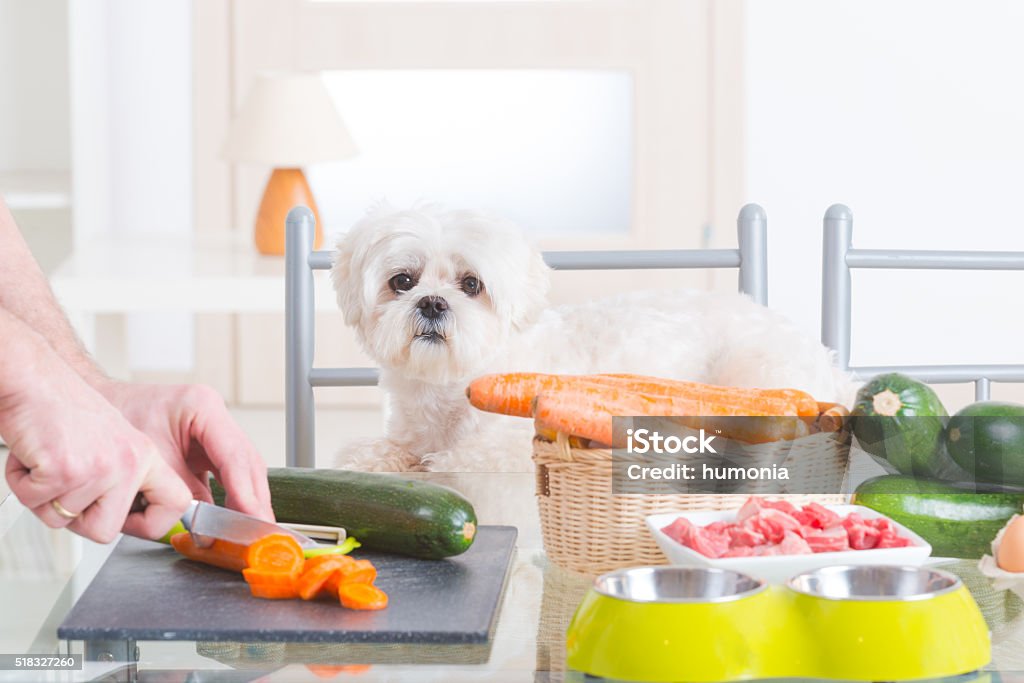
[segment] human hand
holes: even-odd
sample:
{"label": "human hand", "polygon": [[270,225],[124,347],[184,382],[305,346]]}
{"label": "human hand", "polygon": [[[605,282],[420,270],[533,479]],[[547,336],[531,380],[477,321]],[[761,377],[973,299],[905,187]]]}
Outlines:
{"label": "human hand", "polygon": [[266,464],[254,446],[230,415],[220,395],[212,388],[202,385],[156,385],[136,384],[107,380],[97,387],[124,417],[153,441],[164,460],[188,486],[195,499],[213,502],[206,476],[211,471],[227,492],[225,504],[229,507],[270,521],[274,520],[270,499]]}
{"label": "human hand", "polygon": [[[66,364],[39,338],[39,343],[13,351],[18,357],[7,356],[0,400],[0,432],[10,449],[6,467],[6,479],[14,495],[51,528],[67,527],[80,535],[102,543],[112,542],[120,531],[145,538],[160,538],[180,517],[190,501],[188,488],[159,456],[155,444],[126,420],[122,414]],[[128,513],[139,491],[150,502],[143,512]],[[76,516],[65,517],[58,509]]]}

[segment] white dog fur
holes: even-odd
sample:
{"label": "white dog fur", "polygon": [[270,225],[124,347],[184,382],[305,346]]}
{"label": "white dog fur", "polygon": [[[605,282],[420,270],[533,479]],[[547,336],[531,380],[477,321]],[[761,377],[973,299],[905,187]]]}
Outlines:
{"label": "white dog fur", "polygon": [[[464,390],[474,377],[490,372],[527,371],[570,373],[627,372],[745,387],[795,387],[809,392],[822,402],[846,399],[853,385],[834,365],[831,352],[775,313],[740,294],[687,290],[631,292],[581,305],[548,307],[549,269],[515,225],[479,213],[423,207],[400,211],[381,205],[340,238],[332,275],[340,308],[365,350],[381,367],[380,385],[386,393],[387,426],[384,439],[348,445],[339,455],[338,467],[363,470],[530,471],[532,421],[483,413],[469,406]],[[477,294],[472,278],[481,283]]]}

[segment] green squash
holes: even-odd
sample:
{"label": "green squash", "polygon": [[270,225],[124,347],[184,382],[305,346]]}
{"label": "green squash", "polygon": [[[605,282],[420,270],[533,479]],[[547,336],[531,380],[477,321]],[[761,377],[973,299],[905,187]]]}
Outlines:
{"label": "green squash", "polygon": [[954,415],[947,426],[945,443],[948,451],[957,464],[980,481],[1012,486],[1024,486],[1024,405],[992,401],[971,404]]}
{"label": "green squash", "polygon": [[889,373],[874,377],[860,389],[851,413],[852,429],[860,447],[891,472],[920,477],[953,480],[961,480],[966,476],[945,450],[944,429],[949,415],[937,395],[928,385],[900,373]]}

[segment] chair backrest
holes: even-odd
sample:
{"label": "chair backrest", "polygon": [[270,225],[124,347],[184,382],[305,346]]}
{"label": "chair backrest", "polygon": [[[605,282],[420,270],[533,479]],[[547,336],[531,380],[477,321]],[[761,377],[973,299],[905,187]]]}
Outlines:
{"label": "chair backrest", "polygon": [[857,249],[852,246],[853,215],[848,207],[837,203],[828,209],[824,217],[822,307],[822,343],[836,351],[838,364],[863,379],[886,372],[901,372],[928,383],[974,383],[976,400],[987,400],[990,396],[991,382],[1024,382],[1024,365],[906,365],[850,367],[851,333],[851,270],[855,268],[937,270],[1024,270],[1024,252],[909,250]]}
{"label": "chair backrest", "polygon": [[[286,224],[286,462],[288,466],[315,467],[314,433],[315,429],[313,388],[323,386],[364,386],[377,384],[378,372],[376,368],[313,368],[315,303],[314,299],[313,270],[330,270],[334,254],[330,251],[314,251],[315,218],[308,208],[300,206],[289,211]],[[703,268],[739,268],[739,289],[761,304],[767,304],[767,218],[762,208],[750,203],[740,210],[738,221],[738,249],[720,249],[603,251],[560,251],[543,253],[547,265],[558,270],[690,269]]]}

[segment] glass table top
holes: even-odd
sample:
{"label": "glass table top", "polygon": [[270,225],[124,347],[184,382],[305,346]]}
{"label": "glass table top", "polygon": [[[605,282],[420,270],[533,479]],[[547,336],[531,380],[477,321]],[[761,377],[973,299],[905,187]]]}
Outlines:
{"label": "glass table top", "polygon": [[[590,584],[589,580],[563,571],[547,563],[542,546],[532,473],[424,473],[410,476],[450,486],[464,493],[475,505],[481,524],[515,525],[519,532],[517,547],[489,651],[478,646],[429,646],[349,644],[138,642],[138,666],[129,673],[116,663],[87,662],[84,671],[46,674],[45,680],[59,681],[100,680],[113,671],[114,680],[165,681],[313,681],[317,680],[402,681],[559,681],[564,679],[564,632],[574,610]],[[0,497],[0,654],[82,653],[82,642],[59,642],[55,630],[114,548],[96,544],[69,533],[48,529],[2,487]],[[963,562],[953,568],[972,589],[993,630],[993,681],[1024,681],[1024,611],[1020,601],[989,590],[979,575],[972,577],[973,563]],[[23,672],[0,671],[0,682],[30,680]]]}

